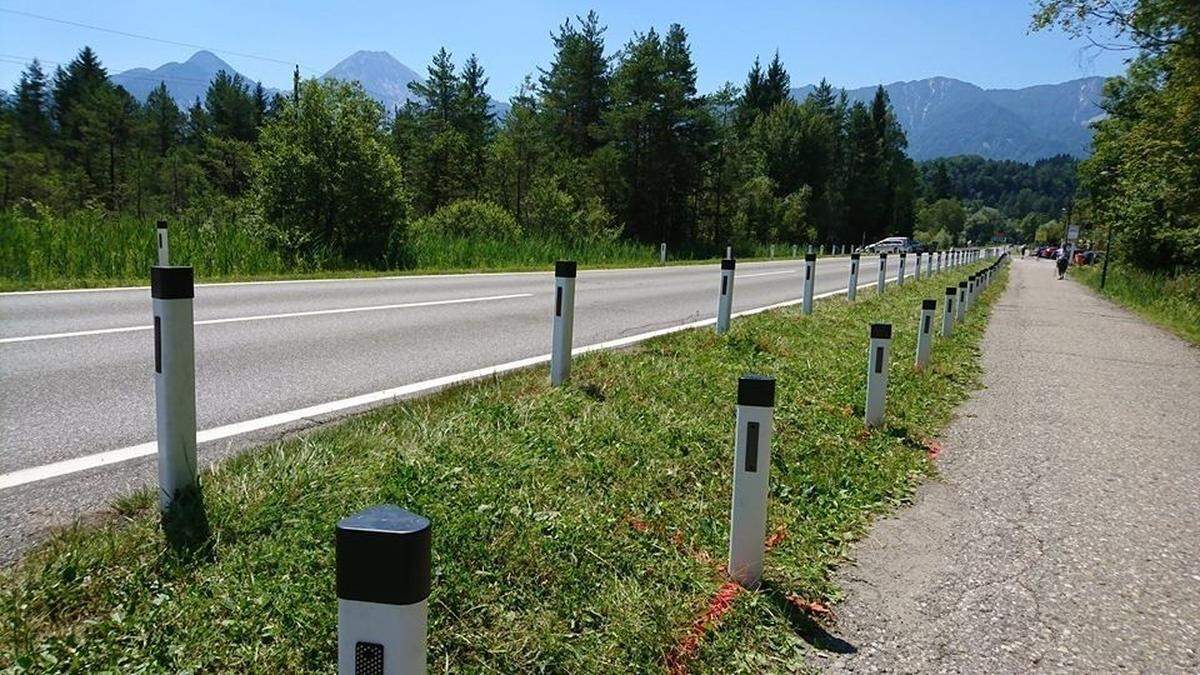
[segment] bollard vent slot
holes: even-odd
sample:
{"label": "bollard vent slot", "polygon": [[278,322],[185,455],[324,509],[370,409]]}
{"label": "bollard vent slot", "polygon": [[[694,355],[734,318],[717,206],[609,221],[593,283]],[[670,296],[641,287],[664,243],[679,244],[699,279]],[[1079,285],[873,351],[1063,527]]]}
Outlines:
{"label": "bollard vent slot", "polygon": [[384,648],[382,644],[358,641],[355,646],[354,675],[384,675]]}
{"label": "bollard vent slot", "polygon": [[753,473],[757,472],[758,464],[758,453],[760,425],[758,422],[750,422],[747,424],[746,435],[745,460],[744,469],[746,472]]}

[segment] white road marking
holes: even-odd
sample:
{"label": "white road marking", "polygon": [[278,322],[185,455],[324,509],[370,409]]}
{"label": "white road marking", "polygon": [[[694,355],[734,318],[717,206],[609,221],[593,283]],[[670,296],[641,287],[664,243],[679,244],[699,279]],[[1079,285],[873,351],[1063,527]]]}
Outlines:
{"label": "white road marking", "polygon": [[[549,362],[549,353],[497,365],[450,375],[271,415],[197,432],[197,445],[324,415],[361,407],[384,401],[407,398],[436,391],[454,385],[483,379]],[[156,441],[136,445],[0,474],[0,491],[19,486],[151,455],[157,451]],[[709,318],[572,349],[573,355],[624,347],[664,335],[715,324],[715,318]],[[802,303],[802,299],[794,299],[733,313],[732,317],[747,316]],[[820,299],[846,293],[844,288],[813,296]],[[859,288],[872,286],[877,282],[859,283]]]}
{"label": "white road marking", "polygon": [[[331,309],[214,319],[195,321],[196,326],[322,315],[350,313],[459,304],[492,301],[528,297],[532,297],[532,293],[514,294],[395,304]],[[153,324],[143,325],[16,337],[0,338],[0,344],[64,338],[149,330],[153,329]]]}
{"label": "white road marking", "polygon": [[785,274],[793,273],[797,270],[791,269],[783,270],[767,272],[747,274],[736,275],[736,279],[741,279],[767,276]]}

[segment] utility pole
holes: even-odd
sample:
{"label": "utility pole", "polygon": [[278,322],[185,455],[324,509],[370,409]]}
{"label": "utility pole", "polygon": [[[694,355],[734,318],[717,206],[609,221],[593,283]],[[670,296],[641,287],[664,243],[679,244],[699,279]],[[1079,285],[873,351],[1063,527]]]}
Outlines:
{"label": "utility pole", "polygon": [[1105,288],[1106,279],[1109,262],[1111,255],[1112,229],[1112,222],[1110,217],[1107,228],[1106,243],[1100,284],[1101,291]]}

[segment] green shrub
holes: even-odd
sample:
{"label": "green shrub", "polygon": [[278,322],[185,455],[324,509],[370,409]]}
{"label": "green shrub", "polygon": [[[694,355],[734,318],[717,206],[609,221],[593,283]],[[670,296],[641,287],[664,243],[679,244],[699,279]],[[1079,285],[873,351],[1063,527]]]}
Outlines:
{"label": "green shrub", "polygon": [[490,241],[503,241],[515,239],[522,233],[512,215],[502,207],[490,201],[466,199],[454,202],[419,220],[412,224],[411,233],[412,239],[429,238],[465,238]]}

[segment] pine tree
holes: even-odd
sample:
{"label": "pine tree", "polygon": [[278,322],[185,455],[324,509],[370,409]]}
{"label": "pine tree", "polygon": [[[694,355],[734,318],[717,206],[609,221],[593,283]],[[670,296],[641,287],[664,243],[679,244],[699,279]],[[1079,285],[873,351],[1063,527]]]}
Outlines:
{"label": "pine tree", "polygon": [[22,73],[15,89],[15,101],[13,105],[13,115],[17,131],[21,134],[23,141],[31,146],[43,146],[48,143],[51,135],[51,126],[47,85],[47,78],[38,60],[34,59]]}
{"label": "pine tree", "polygon": [[790,77],[780,60],[777,49],[773,58],[767,69],[766,78],[764,84],[764,93],[761,103],[760,111],[767,112],[777,105],[790,97]]}
{"label": "pine tree", "polygon": [[181,136],[184,117],[166,87],[165,83],[161,82],[147,97],[144,108],[158,155],[165,156],[171,148],[177,144]]}
{"label": "pine tree", "polygon": [[443,128],[452,126],[458,117],[458,104],[460,100],[462,84],[452,60],[452,55],[442,46],[427,68],[427,78],[422,82],[413,82],[409,84],[410,91],[421,99],[422,108],[426,116],[439,122]]}
{"label": "pine tree", "polygon": [[747,131],[764,108],[765,88],[765,79],[758,56],[756,56],[752,67],[748,73],[746,83],[743,88],[741,97],[738,102],[738,125],[743,131]]}
{"label": "pine tree", "polygon": [[466,139],[472,166],[470,191],[477,196],[482,189],[486,166],[488,147],[495,133],[495,120],[490,108],[491,100],[485,90],[488,80],[476,56],[472,54],[464,64],[460,80],[460,88],[456,105],[457,117],[455,125]]}
{"label": "pine tree", "polygon": [[205,95],[205,106],[212,132],[220,138],[249,142],[256,138],[256,105],[248,85],[240,74],[230,75],[221,69],[210,83]]}
{"label": "pine tree", "polygon": [[541,69],[539,84],[541,99],[540,109],[555,145],[568,156],[577,157],[586,156],[599,147],[598,126],[610,103],[610,61],[604,54],[605,44],[603,35],[607,28],[600,25],[598,15],[593,10],[584,18],[576,17],[577,27],[568,20],[559,27],[559,33],[551,38],[556,51],[554,59],[549,69]]}
{"label": "pine tree", "polygon": [[64,68],[60,66],[56,69],[53,91],[53,102],[51,108],[52,118],[58,127],[60,135],[68,144],[68,157],[75,154],[70,146],[82,140],[80,125],[76,110],[94,91],[108,86],[107,73],[93,50],[85,46],[75,58]]}

